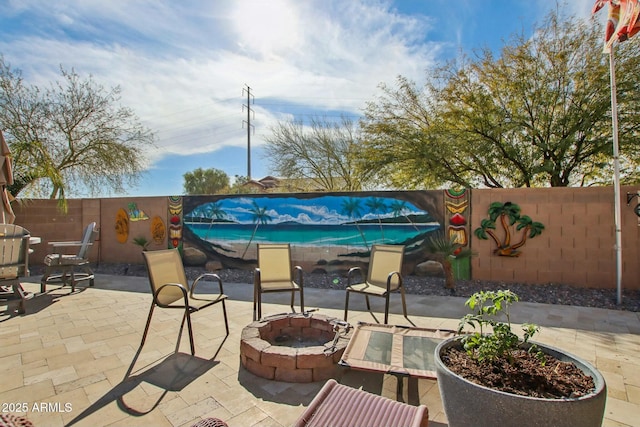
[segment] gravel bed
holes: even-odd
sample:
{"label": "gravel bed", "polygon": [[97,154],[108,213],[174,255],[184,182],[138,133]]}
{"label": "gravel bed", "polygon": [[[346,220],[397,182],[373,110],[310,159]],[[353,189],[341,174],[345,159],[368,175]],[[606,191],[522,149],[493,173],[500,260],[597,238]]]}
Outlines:
{"label": "gravel bed", "polygon": [[[458,280],[454,291],[449,290],[444,287],[444,277],[422,277],[410,275],[404,277],[407,294],[468,297],[478,290],[487,290],[510,289],[518,295],[521,301],[552,304],[592,307],[640,312],[640,291],[623,290],[621,306],[617,304],[617,293],[615,289],[600,289],[582,288],[559,284],[532,285],[528,284],[495,282],[472,280]],[[338,275],[304,273],[304,286],[311,288],[336,289],[344,289],[346,285],[346,278]],[[101,264],[94,269],[95,273],[137,276],[147,276],[145,265],[109,264]],[[235,269],[224,269],[217,272],[225,283],[253,283],[252,271]],[[187,275],[191,279],[204,272],[204,268],[194,267],[186,267]]]}

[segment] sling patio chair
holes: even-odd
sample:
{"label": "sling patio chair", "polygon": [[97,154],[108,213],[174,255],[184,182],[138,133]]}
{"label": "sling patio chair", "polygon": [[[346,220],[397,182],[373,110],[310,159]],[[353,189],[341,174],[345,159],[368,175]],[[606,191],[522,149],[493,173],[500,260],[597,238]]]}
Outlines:
{"label": "sling patio chair", "polygon": [[29,272],[28,268],[29,242],[30,235],[27,230],[20,226],[12,224],[0,224],[0,298],[7,299],[15,298],[19,300],[17,311],[19,315],[25,313],[25,300],[33,294],[27,294],[20,283],[20,277],[28,276]]}
{"label": "sling patio chair", "polygon": [[[98,230],[96,227],[96,222],[92,222],[84,229],[81,241],[71,241],[49,242],[53,249],[51,254],[46,255],[44,261],[45,267],[45,271],[41,280],[41,291],[43,294],[46,290],[46,285],[50,283],[63,283],[63,286],[70,284],[74,293],[76,284],[80,281],[89,280],[89,286],[94,286],[94,273],[90,267],[89,254],[89,250],[98,236]],[[68,254],[62,253],[69,248],[79,248],[75,254]]]}
{"label": "sling patio chair", "polygon": [[424,405],[415,406],[397,401],[359,389],[340,384],[335,379],[329,379],[324,385],[295,423],[293,427],[363,427],[428,427],[428,408]]}
{"label": "sling patio chair", "polygon": [[[300,298],[301,312],[304,312],[303,279],[303,272],[301,266],[296,266],[292,268],[291,259],[290,244],[258,244],[258,266],[254,271],[254,291],[253,320],[260,320],[262,317],[262,310],[261,306],[263,293],[282,292],[291,292],[291,308],[294,312],[294,300],[295,292],[299,292]],[[293,273],[295,269],[297,280],[294,280]]]}
{"label": "sling patio chair", "polygon": [[[404,250],[404,245],[373,245],[371,252],[370,262],[366,279],[367,280],[363,280],[362,271],[360,267],[354,267],[349,270],[347,274],[347,281],[344,320],[347,321],[350,292],[365,294],[367,310],[371,311],[369,296],[381,297],[385,298],[385,307],[384,324],[388,323],[390,293],[399,290],[401,294],[404,317],[407,317],[405,293],[401,272],[403,262]],[[356,276],[359,276],[359,281],[354,281]]]}
{"label": "sling patio chair", "polygon": [[[195,350],[192,327],[191,314],[221,302],[227,337],[229,333],[229,328],[225,302],[227,297],[223,292],[222,280],[217,274],[205,273],[197,277],[189,287],[180,253],[177,248],[153,251],[143,251],[143,255],[149,276],[149,281],[153,298],[150,308],[146,325],[140,345],[140,350],[145,342],[150,325],[153,312],[155,307],[173,309],[184,310],[178,338],[177,350],[184,325],[186,319],[189,335],[191,354],[195,356]],[[219,292],[210,294],[196,293],[196,287],[212,281],[217,282]]]}

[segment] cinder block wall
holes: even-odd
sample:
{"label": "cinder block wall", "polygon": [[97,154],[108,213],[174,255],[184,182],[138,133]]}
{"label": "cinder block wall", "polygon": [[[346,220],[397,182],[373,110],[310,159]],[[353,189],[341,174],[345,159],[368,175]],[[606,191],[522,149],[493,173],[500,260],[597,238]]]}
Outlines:
{"label": "cinder block wall", "polygon": [[[616,261],[614,221],[614,196],[612,187],[586,188],[474,189],[471,193],[471,246],[479,254],[471,260],[471,279],[537,284],[560,283],[585,287],[614,289],[616,285]],[[114,228],[116,212],[121,208],[127,210],[129,203],[134,203],[150,217],[160,216],[167,225],[168,197],[146,197],[139,198],[72,199],[68,201],[68,211],[66,215],[60,212],[55,201],[49,200],[23,201],[19,204],[14,203],[16,222],[30,231],[32,235],[42,237],[42,243],[34,247],[31,264],[40,264],[49,250],[48,241],[80,240],[83,228],[90,222],[96,221],[101,231],[98,240],[90,252],[91,261],[110,263],[143,263],[141,248],[131,242],[140,235],[150,238],[150,221],[129,221],[129,239],[124,243],[118,242]],[[545,229],[541,235],[527,241],[521,249],[522,256],[514,258],[494,255],[495,244],[490,240],[479,240],[473,232],[488,215],[488,209],[491,202],[508,202],[519,204],[522,214],[544,224]],[[640,289],[640,220],[632,210],[640,201],[637,197],[627,206],[626,193],[636,194],[640,190],[639,186],[626,186],[621,189],[622,215],[621,219],[623,268],[622,285],[624,289]],[[149,249],[167,248],[167,236],[162,243],[152,243]]]}
{"label": "cinder block wall", "polygon": [[[127,210],[129,203],[136,203],[149,217],[160,216],[166,224],[168,205],[168,197],[147,197],[140,198],[71,199],[67,201],[68,209],[66,214],[59,209],[55,200],[42,199],[22,201],[13,205],[16,216],[16,222],[30,231],[31,235],[41,237],[42,243],[32,246],[35,252],[31,255],[30,263],[35,265],[42,264],[45,255],[52,250],[48,242],[59,241],[80,240],[84,229],[88,223],[95,221],[100,231],[98,239],[90,250],[90,259],[94,262],[117,263],[143,263],[140,246],[133,244],[133,237],[144,236],[151,241],[150,220],[140,221],[129,221],[129,237],[125,243],[118,242],[115,231],[116,214],[120,208]],[[166,233],[163,243],[150,243],[149,249],[168,248]],[[69,249],[69,253],[74,253],[75,248]]]}
{"label": "cinder block wall", "polygon": [[[68,200],[66,214],[59,209],[56,200],[39,199],[37,200],[21,200],[12,204],[16,217],[15,223],[20,225],[29,230],[32,236],[37,236],[42,239],[42,243],[31,246],[34,251],[30,258],[30,264],[42,264],[45,256],[51,249],[47,242],[58,241],[77,241],[81,240],[84,228],[91,222],[96,221],[97,227],[101,227],[101,199],[74,199]],[[89,252],[90,259],[95,262],[98,260],[101,235],[99,235],[96,243]],[[68,248],[69,253],[73,253],[78,248]]]}
{"label": "cinder block wall", "polygon": [[[593,288],[616,288],[616,261],[614,219],[614,195],[612,186],[590,188],[479,189],[472,190],[471,215],[472,232],[478,227],[483,218],[487,218],[489,205],[494,202],[511,202],[520,206],[522,214],[544,224],[545,229],[541,235],[527,241],[521,249],[521,257],[509,257],[497,256],[493,252],[496,247],[494,241],[477,239],[474,234],[471,245],[478,255],[472,259],[472,279],[538,284],[560,283]],[[623,266],[622,285],[624,289],[640,289],[640,264],[638,260],[640,240],[640,223],[632,208],[640,201],[636,198],[627,206],[626,193],[637,193],[639,186],[621,188],[621,218]],[[498,234],[502,237],[502,228],[498,227]]]}

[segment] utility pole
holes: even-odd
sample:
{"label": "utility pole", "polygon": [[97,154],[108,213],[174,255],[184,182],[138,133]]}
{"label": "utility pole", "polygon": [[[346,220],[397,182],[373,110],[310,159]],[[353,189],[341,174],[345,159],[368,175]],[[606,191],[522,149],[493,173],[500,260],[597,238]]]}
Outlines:
{"label": "utility pole", "polygon": [[255,127],[251,123],[251,115],[253,114],[255,119],[255,114],[253,110],[250,105],[255,102],[254,96],[251,92],[251,88],[247,85],[243,90],[243,97],[246,92],[247,100],[246,104],[247,105],[243,104],[243,113],[246,106],[247,116],[246,120],[243,120],[243,128],[245,122],[247,125],[247,178],[251,181],[251,144],[250,146],[251,138],[251,132],[252,126],[255,133]]}

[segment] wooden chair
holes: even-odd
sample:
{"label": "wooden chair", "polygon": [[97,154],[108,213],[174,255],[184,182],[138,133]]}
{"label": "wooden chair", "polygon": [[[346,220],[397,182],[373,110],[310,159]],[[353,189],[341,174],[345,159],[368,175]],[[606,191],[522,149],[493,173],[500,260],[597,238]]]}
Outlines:
{"label": "wooden chair", "polygon": [[[191,319],[191,314],[218,303],[222,303],[223,313],[225,323],[226,335],[229,336],[229,329],[225,301],[227,297],[223,292],[222,280],[217,274],[205,273],[196,278],[190,286],[186,277],[180,253],[177,249],[167,249],[154,251],[144,251],[143,254],[149,276],[149,281],[153,298],[146,325],[141,342],[140,349],[144,345],[151,321],[152,315],[155,307],[180,310],[184,311],[178,339],[178,344],[186,319],[190,342],[191,354],[195,355],[195,351]],[[219,292],[211,294],[196,293],[196,286],[205,279],[214,280],[218,285]]]}
{"label": "wooden chair", "polygon": [[[301,266],[292,267],[291,263],[290,244],[258,244],[258,266],[254,271],[254,291],[253,320],[258,320],[262,318],[262,311],[261,306],[263,293],[282,292],[291,292],[291,310],[294,311],[294,297],[296,292],[299,292],[300,298],[301,312],[304,312],[303,279],[303,272]],[[293,273],[295,269],[298,280],[294,280]]]}
{"label": "wooden chair", "polygon": [[[53,253],[46,255],[44,260],[45,268],[45,272],[41,280],[41,291],[43,294],[46,290],[46,285],[50,283],[63,283],[63,285],[70,284],[74,293],[76,284],[80,281],[89,280],[89,286],[94,286],[94,274],[91,268],[88,253],[98,235],[95,222],[91,222],[84,230],[82,240],[78,241],[48,242],[53,248]],[[76,254],[63,254],[64,248],[79,248]]]}
{"label": "wooden chair", "polygon": [[[384,324],[388,324],[389,304],[390,294],[395,291],[400,291],[402,299],[403,312],[405,317],[407,316],[405,293],[401,272],[403,262],[404,250],[404,246],[400,245],[373,245],[371,252],[370,262],[366,279],[364,281],[360,267],[354,267],[349,270],[347,276],[348,281],[346,291],[344,319],[346,321],[348,316],[349,296],[351,292],[359,293],[365,295],[367,308],[371,312],[369,296],[381,297],[385,298],[385,307]],[[354,278],[359,272],[359,281],[354,282]]]}
{"label": "wooden chair", "polygon": [[[28,231],[20,226],[12,224],[0,224],[0,285],[7,285],[0,290],[2,297],[13,298],[19,299],[17,312],[21,314],[25,313],[25,301],[28,295],[21,286],[19,279],[21,277],[28,276],[29,239],[30,235]],[[12,286],[10,292],[8,286]]]}

